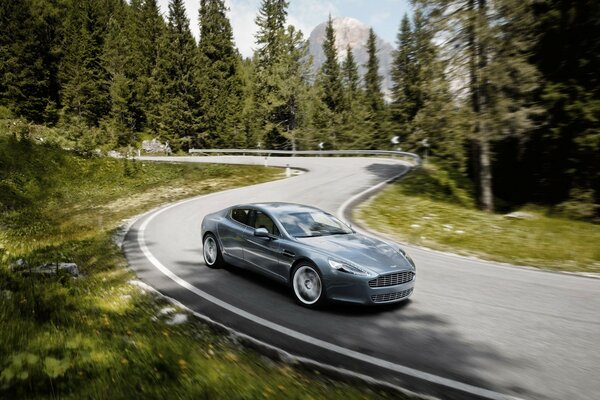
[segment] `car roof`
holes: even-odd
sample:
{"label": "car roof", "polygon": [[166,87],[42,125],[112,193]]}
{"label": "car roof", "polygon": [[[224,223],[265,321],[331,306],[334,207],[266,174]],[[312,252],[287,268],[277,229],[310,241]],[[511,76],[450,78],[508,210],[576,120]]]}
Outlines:
{"label": "car roof", "polygon": [[323,211],[319,209],[311,206],[293,203],[277,202],[263,202],[259,203],[251,203],[236,205],[231,208],[242,208],[246,207],[259,209],[275,216],[283,215],[293,213],[302,212]]}

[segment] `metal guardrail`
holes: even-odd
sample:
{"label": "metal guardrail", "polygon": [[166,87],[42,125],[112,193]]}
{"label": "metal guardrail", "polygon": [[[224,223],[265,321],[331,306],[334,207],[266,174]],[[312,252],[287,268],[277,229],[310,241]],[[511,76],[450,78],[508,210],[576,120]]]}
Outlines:
{"label": "metal guardrail", "polygon": [[251,154],[266,155],[267,157],[273,154],[282,155],[386,155],[406,157],[413,159],[416,165],[420,165],[422,161],[420,156],[414,153],[390,150],[284,150],[240,149],[189,149],[189,154],[213,154],[217,153],[222,154]]}

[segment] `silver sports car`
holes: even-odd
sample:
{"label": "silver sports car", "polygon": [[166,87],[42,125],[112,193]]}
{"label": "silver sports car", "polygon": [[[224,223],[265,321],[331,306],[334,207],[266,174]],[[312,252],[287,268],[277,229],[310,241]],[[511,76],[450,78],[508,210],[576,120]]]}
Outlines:
{"label": "silver sports car", "polygon": [[206,216],[202,222],[203,252],[205,263],[210,267],[218,267],[227,264],[256,271],[290,286],[298,302],[304,306],[316,307],[328,300],[367,304],[391,303],[405,300],[412,294],[415,282],[416,271],[415,264],[405,251],[396,245],[359,234],[332,215],[316,208],[304,205],[285,203],[258,203],[233,206]]}

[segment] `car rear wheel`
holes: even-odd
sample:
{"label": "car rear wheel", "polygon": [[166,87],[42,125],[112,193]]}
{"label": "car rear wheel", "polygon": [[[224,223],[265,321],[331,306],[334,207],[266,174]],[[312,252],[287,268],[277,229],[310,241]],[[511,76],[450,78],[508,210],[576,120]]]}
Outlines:
{"label": "car rear wheel", "polygon": [[317,269],[313,265],[306,263],[300,263],[295,269],[292,275],[292,283],[294,294],[297,300],[301,305],[313,308],[318,307],[323,304],[325,297],[325,290],[321,276]]}
{"label": "car rear wheel", "polygon": [[213,234],[207,234],[204,239],[203,246],[203,254],[206,265],[211,268],[217,268],[223,266],[223,259],[216,239]]}

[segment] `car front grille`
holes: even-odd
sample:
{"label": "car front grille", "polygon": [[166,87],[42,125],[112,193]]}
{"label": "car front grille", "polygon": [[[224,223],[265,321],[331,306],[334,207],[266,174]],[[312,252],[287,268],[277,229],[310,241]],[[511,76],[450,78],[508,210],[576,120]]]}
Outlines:
{"label": "car front grille", "polygon": [[381,276],[368,282],[369,286],[373,288],[391,286],[403,284],[409,282],[413,279],[414,273],[411,271],[404,271],[402,272],[394,273]]}
{"label": "car front grille", "polygon": [[404,298],[408,296],[412,293],[413,289],[414,288],[411,288],[406,290],[398,292],[382,294],[372,295],[371,298],[373,302],[378,303],[387,302],[396,300]]}

